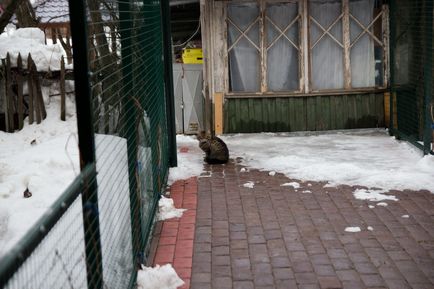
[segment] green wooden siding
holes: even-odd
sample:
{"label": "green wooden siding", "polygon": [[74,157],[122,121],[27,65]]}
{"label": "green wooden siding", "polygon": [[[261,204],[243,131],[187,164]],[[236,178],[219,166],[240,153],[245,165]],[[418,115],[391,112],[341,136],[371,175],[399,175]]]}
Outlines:
{"label": "green wooden siding", "polygon": [[317,131],[328,130],[361,128],[384,127],[384,112],[383,93],[359,94],[328,96],[286,97],[240,98],[230,98],[225,100],[224,109],[224,133],[275,132],[306,131]]}

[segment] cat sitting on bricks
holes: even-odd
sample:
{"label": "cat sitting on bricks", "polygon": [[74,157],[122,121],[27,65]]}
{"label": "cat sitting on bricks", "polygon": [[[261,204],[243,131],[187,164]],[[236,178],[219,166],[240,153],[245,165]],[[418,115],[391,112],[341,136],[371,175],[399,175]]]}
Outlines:
{"label": "cat sitting on bricks", "polygon": [[206,155],[204,159],[208,164],[224,164],[228,162],[229,156],[229,151],[224,141],[214,135],[206,135],[205,131],[201,131],[197,136],[199,143],[199,147],[204,151]]}

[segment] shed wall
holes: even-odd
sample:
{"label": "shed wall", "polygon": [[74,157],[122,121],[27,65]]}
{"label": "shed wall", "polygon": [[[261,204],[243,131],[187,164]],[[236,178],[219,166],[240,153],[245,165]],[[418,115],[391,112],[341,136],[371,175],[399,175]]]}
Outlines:
{"label": "shed wall", "polygon": [[224,109],[224,133],[280,132],[303,131],[316,131],[346,129],[380,127],[384,127],[384,100],[383,93],[371,93],[369,94],[356,94],[329,96],[287,97],[245,98],[231,98],[225,100]]}

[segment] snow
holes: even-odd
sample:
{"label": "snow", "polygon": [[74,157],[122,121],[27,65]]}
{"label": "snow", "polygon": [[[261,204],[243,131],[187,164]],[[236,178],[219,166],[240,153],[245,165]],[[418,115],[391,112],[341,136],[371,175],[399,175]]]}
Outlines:
{"label": "snow", "polygon": [[375,208],[375,206],[373,205],[369,205],[367,206],[371,209]]}
{"label": "snow", "polygon": [[142,270],[138,270],[137,281],[137,289],[175,289],[184,284],[184,282],[178,276],[171,264],[167,264],[162,266],[156,265],[154,268],[142,266]]}
{"label": "snow", "polygon": [[384,202],[380,202],[375,205],[380,206],[384,207],[388,206],[388,204]]}
{"label": "snow", "polygon": [[[202,151],[198,146],[198,142],[196,138],[192,136],[177,135],[176,139],[178,148],[178,167],[170,168],[169,173],[168,185],[172,184],[178,180],[187,179],[191,177],[198,176],[203,172],[203,166],[204,164]],[[181,151],[181,148],[189,148],[186,152]]]}
{"label": "snow", "polygon": [[[0,131],[0,243],[0,256],[9,250],[45,212],[74,179],[80,170],[77,139],[76,134],[77,130],[75,112],[75,108],[71,100],[67,97],[67,109],[68,113],[66,121],[60,121],[60,98],[45,98],[47,117],[42,123],[29,125],[26,118],[24,128],[20,131],[13,133],[7,133]],[[32,198],[24,198],[23,193],[27,187],[32,194]]]}
{"label": "snow", "polygon": [[389,136],[385,129],[364,129],[362,130],[339,131],[320,133],[279,133],[241,134],[222,136],[223,140],[227,143],[232,158],[241,157],[243,166],[283,173],[290,178],[313,181],[328,181],[327,186],[335,186],[340,184],[355,185],[361,185],[371,188],[380,188],[386,192],[393,189],[398,190],[420,190],[424,189],[433,191],[434,185],[434,179],[432,175],[434,164],[434,156],[422,156],[420,151],[414,148],[410,144],[398,141],[393,137]]}
{"label": "snow", "polygon": [[241,167],[240,172],[246,172],[249,171],[245,168],[242,168]]}
{"label": "snow", "polygon": [[310,194],[313,192],[309,190],[305,190],[300,193],[306,194]]}
{"label": "snow", "polygon": [[[56,71],[60,70],[60,61],[62,56],[66,56],[62,47],[60,44],[53,44],[45,45],[45,39],[44,32],[38,28],[22,28],[17,30],[9,29],[0,35],[0,58],[5,59],[8,52],[11,57],[11,65],[16,66],[18,55],[20,52],[23,62],[23,66],[27,68],[27,55],[30,53],[36,65],[38,71]],[[65,64],[65,68],[72,68],[72,65]]]}
{"label": "snow", "polygon": [[345,232],[359,232],[361,231],[360,227],[346,227],[345,230]]}
{"label": "snow", "polygon": [[391,195],[384,195],[385,191],[383,190],[377,190],[371,189],[373,190],[361,189],[357,189],[357,190],[353,192],[354,196],[356,199],[374,201],[380,201],[387,200],[398,201],[398,200],[395,196]]}
{"label": "snow", "polygon": [[367,229],[367,230],[372,231],[374,230],[372,226],[368,226]]}
{"label": "snow", "polygon": [[182,217],[183,212],[187,210],[185,209],[178,209],[174,207],[174,203],[173,199],[164,197],[165,196],[161,196],[158,206],[159,206],[157,217],[157,221],[158,219],[159,221],[173,218],[178,218]]}
{"label": "snow", "polygon": [[290,183],[286,183],[279,185],[282,186],[290,186],[294,188],[295,189],[296,189],[300,188],[300,184],[296,182],[288,182]]}
{"label": "snow", "polygon": [[403,215],[400,217],[405,218],[409,218],[409,215]]}
{"label": "snow", "polygon": [[277,173],[274,171],[270,171],[269,174],[271,176],[273,176]]}
{"label": "snow", "polygon": [[254,182],[250,181],[248,182],[243,184],[243,188],[244,187],[252,189],[254,188]]}

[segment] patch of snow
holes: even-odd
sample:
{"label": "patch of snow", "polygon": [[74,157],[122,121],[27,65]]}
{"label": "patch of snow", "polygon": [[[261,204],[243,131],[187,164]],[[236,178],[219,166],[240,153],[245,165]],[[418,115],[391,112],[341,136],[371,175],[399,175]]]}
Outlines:
{"label": "patch of snow", "polygon": [[432,178],[432,169],[434,165],[434,156],[424,156],[417,150],[407,143],[398,141],[393,137],[389,136],[385,129],[368,129],[366,130],[353,130],[336,132],[306,133],[279,133],[241,134],[222,136],[229,148],[232,157],[242,157],[242,164],[249,167],[253,167],[261,170],[274,171],[285,174],[287,177],[295,179],[330,182],[326,187],[346,184],[380,188],[385,191],[410,189],[411,190],[434,190],[434,178]]}
{"label": "patch of snow", "polygon": [[157,220],[160,220],[158,221],[174,218],[180,218],[185,210],[187,209],[179,209],[175,208],[173,199],[164,197],[165,196],[161,196],[161,197],[158,204],[159,208],[158,207]]}
{"label": "patch of snow", "polygon": [[388,204],[384,202],[380,202],[375,205],[380,206],[384,207],[388,206]]}
{"label": "patch of snow", "polygon": [[308,183],[307,186],[310,187],[313,185],[310,183]]}
{"label": "patch of snow", "polygon": [[167,264],[162,266],[158,265],[157,264],[154,268],[142,266],[142,269],[138,271],[137,280],[137,289],[175,289],[184,284],[184,280],[181,280],[174,269],[171,264]]}
{"label": "patch of snow", "polygon": [[240,172],[246,172],[249,171],[245,168],[242,168],[241,167]]}
{"label": "patch of snow", "polygon": [[385,191],[383,190],[375,190],[371,189],[371,190],[362,189],[358,189],[352,193],[356,199],[362,200],[377,201],[390,200],[394,201],[398,201],[398,199],[393,195],[384,195]]}
{"label": "patch of snow", "polygon": [[367,206],[371,209],[375,208],[375,206],[373,205],[369,205]]}
{"label": "patch of snow", "polygon": [[300,184],[296,182],[289,182],[291,183],[286,183],[279,185],[282,186],[290,186],[294,188],[295,189],[296,189],[300,188]]}
{"label": "patch of snow", "polygon": [[361,231],[360,227],[346,227],[345,230],[347,232],[359,232]]}
{"label": "patch of snow", "polygon": [[305,190],[300,193],[306,194],[310,194],[313,192],[309,190]]}
{"label": "patch of snow", "polygon": [[269,174],[271,176],[273,176],[277,173],[274,171],[270,171]]}
{"label": "patch of snow", "polygon": [[403,215],[400,217],[405,218],[409,218],[409,215]]}
{"label": "patch of snow", "polygon": [[368,226],[367,229],[367,230],[372,231],[374,230],[372,226]]}
{"label": "patch of snow", "polygon": [[192,136],[177,135],[176,139],[178,147],[188,147],[188,151],[184,153],[180,153],[177,155],[178,165],[177,167],[170,168],[169,172],[168,185],[172,184],[178,180],[187,179],[191,177],[198,176],[203,172],[203,167],[204,163],[202,155],[202,152],[198,146],[198,142],[196,138]]}
{"label": "patch of snow", "polygon": [[243,187],[249,188],[252,189],[254,188],[254,182],[250,181],[248,182],[244,184],[243,183]]}

